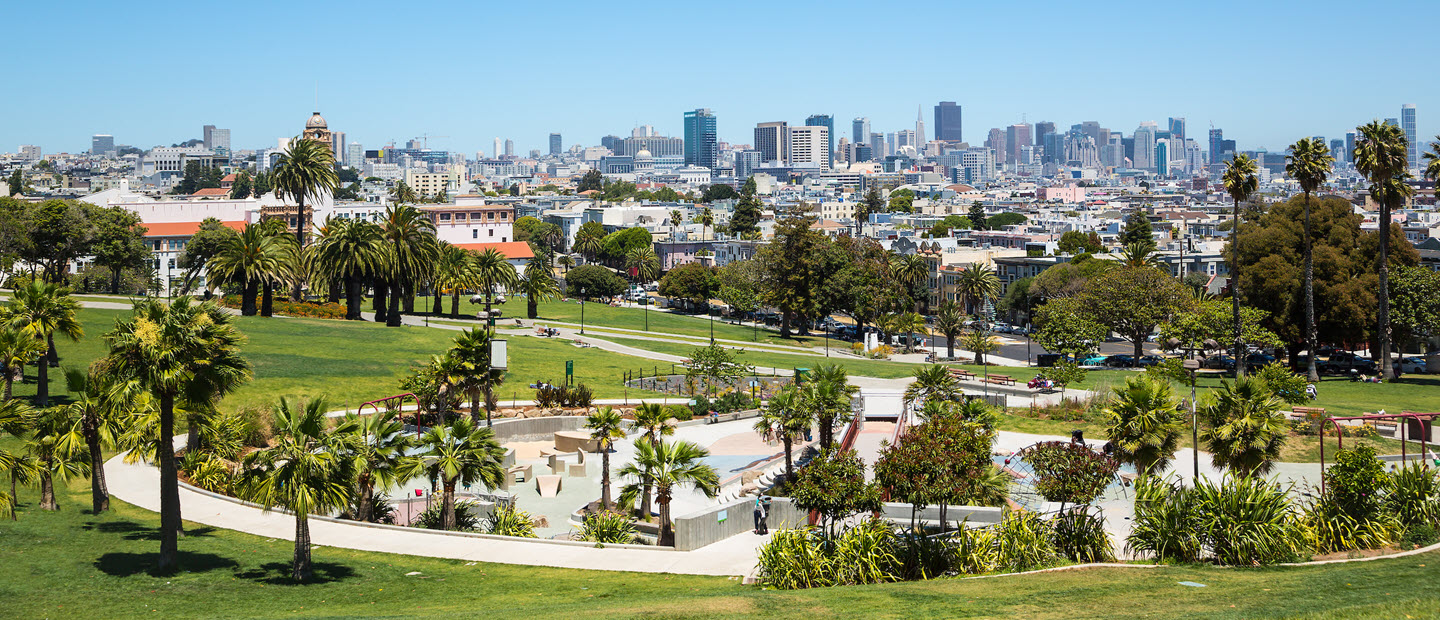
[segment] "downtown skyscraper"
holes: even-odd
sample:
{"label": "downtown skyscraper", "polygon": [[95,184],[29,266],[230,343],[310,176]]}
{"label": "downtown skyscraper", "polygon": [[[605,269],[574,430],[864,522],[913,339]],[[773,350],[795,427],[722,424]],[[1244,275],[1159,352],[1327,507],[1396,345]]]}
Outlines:
{"label": "downtown skyscraper", "polygon": [[1401,109],[1400,124],[1407,140],[1407,157],[1409,169],[1419,171],[1420,163],[1418,136],[1416,120],[1416,106],[1412,104],[1404,104]]}
{"label": "downtown skyscraper", "polygon": [[934,107],[934,139],[939,141],[956,142],[963,142],[962,121],[962,108],[952,101],[943,101]]}
{"label": "downtown skyscraper", "polygon": [[814,127],[826,127],[828,139],[827,146],[827,153],[830,159],[833,159],[835,136],[832,115],[815,114],[808,117],[804,125]]}
{"label": "downtown skyscraper", "polygon": [[718,161],[718,139],[716,118],[709,108],[702,108],[684,113],[684,164],[708,168],[716,168]]}

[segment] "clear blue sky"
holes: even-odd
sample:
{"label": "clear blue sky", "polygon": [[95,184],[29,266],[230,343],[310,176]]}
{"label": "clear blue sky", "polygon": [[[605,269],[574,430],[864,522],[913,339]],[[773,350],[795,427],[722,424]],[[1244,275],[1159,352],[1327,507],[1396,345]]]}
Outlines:
{"label": "clear blue sky", "polygon": [[21,2],[7,8],[7,91],[0,98],[0,152],[38,143],[47,152],[86,150],[91,133],[112,133],[118,143],[146,147],[199,137],[203,123],[231,129],[234,148],[256,148],[300,132],[319,89],[319,107],[332,128],[371,148],[426,133],[450,137],[430,140],[432,149],[491,152],[493,136],[512,138],[519,153],[546,146],[548,132],[563,132],[566,147],[649,123],[667,135],[680,135],[683,111],[704,106],[716,111],[722,140],[749,144],[754,123],[775,120],[802,123],[808,114],[833,113],[839,135],[848,136],[852,117],[869,116],[873,132],[913,128],[917,105],[923,105],[929,132],[935,102],[954,99],[964,107],[964,138],[979,144],[990,127],[1048,119],[1063,127],[1088,119],[1129,135],[1140,122],[1182,115],[1200,140],[1211,122],[1244,147],[1278,149],[1307,134],[1334,138],[1373,118],[1398,117],[1401,103],[1417,103],[1421,135],[1429,139],[1440,127],[1440,90],[1430,32],[1440,18],[1440,1],[1278,2],[1265,0],[1186,2],[739,2],[421,2],[268,2]]}

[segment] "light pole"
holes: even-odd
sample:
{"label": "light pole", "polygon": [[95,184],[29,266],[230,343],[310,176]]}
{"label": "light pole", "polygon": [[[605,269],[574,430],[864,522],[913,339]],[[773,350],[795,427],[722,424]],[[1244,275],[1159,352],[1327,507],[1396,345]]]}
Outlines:
{"label": "light pole", "polygon": [[[1189,372],[1191,386],[1189,404],[1192,421],[1193,472],[1191,480],[1198,481],[1198,419],[1195,400],[1196,396],[1196,374],[1199,367],[1199,361],[1194,359],[1188,359],[1183,361],[1183,367]],[[1191,482],[1193,486],[1197,482]]]}
{"label": "light pole", "polygon": [[706,305],[707,307],[707,317],[710,323],[710,345],[715,345],[714,330],[714,323],[715,323],[713,315],[711,311],[712,309],[710,302],[707,295]]}
{"label": "light pole", "polygon": [[579,290],[581,298],[580,297],[581,315],[581,324],[580,335],[584,335],[584,319],[585,297],[585,288],[581,287]]}

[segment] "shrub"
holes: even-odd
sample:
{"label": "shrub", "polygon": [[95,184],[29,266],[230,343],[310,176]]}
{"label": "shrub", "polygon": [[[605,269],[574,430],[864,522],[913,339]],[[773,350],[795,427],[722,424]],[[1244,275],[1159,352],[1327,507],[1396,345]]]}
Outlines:
{"label": "shrub", "polygon": [[[465,500],[455,500],[456,531],[476,531],[479,523],[479,519],[474,510],[477,505],[475,501]],[[437,499],[431,505],[419,514],[411,524],[411,526],[435,530],[443,530],[442,521],[443,517],[442,502]]]}
{"label": "shrub", "polygon": [[1204,479],[1189,491],[1195,494],[1195,506],[1200,515],[1198,531],[1201,541],[1219,563],[1229,565],[1264,565],[1300,559],[1303,541],[1296,517],[1285,490],[1258,477],[1227,475],[1219,485]]}
{"label": "shrub", "polygon": [[1023,571],[1046,566],[1054,562],[1059,555],[1052,541],[1052,530],[1049,523],[1043,520],[1034,512],[1017,512],[1008,513],[1002,520],[996,532],[999,566],[1012,571]]}
{"label": "shrub", "polygon": [[1053,542],[1059,554],[1079,563],[1110,562],[1116,560],[1112,551],[1111,538],[1104,528],[1104,519],[1098,512],[1080,509],[1067,511],[1053,520]]}
{"label": "shrub", "polygon": [[1440,536],[1432,525],[1425,523],[1416,523],[1406,529],[1401,539],[1402,544],[1408,548],[1416,548],[1428,546],[1435,543],[1440,540]]}
{"label": "shrub", "polygon": [[272,409],[265,407],[248,407],[241,409],[236,415],[240,418],[242,431],[240,438],[244,446],[260,448],[267,447],[274,434]]}
{"label": "shrub", "polygon": [[206,452],[191,452],[187,450],[178,467],[193,486],[216,493],[229,494],[233,493],[236,476],[227,463],[212,453]]}
{"label": "shrub", "polygon": [[569,408],[590,407],[594,401],[594,395],[592,390],[583,384],[578,384],[573,387],[562,385],[550,385],[536,389],[535,398],[537,406],[544,408],[554,408],[558,407]]}
{"label": "shrub", "polygon": [[678,421],[683,421],[692,419],[695,416],[692,410],[689,406],[683,405],[667,405],[666,410],[670,416],[674,418]]}
{"label": "shrub", "polygon": [[[293,317],[343,320],[345,318],[346,308],[343,304],[335,303],[296,302],[278,298],[272,300],[272,309],[275,314]],[[241,308],[241,298],[236,295],[227,295],[220,298],[221,305],[233,308]]]}
{"label": "shrub", "polygon": [[1086,445],[1057,441],[1037,443],[1024,453],[1023,460],[1032,466],[1035,474],[1035,488],[1047,501],[1077,504],[1088,504],[1094,501],[1114,479],[1119,467],[1118,461],[1092,450]]}
{"label": "shrub", "polygon": [[1126,548],[1133,555],[1147,554],[1158,560],[1191,563],[1198,561],[1201,555],[1201,542],[1198,532],[1199,511],[1194,507],[1194,495],[1179,483],[1161,479],[1155,476],[1143,476],[1137,482],[1135,489],[1134,515],[1132,531],[1126,540]]}
{"label": "shrub", "polygon": [[1352,449],[1339,451],[1336,462],[1325,471],[1326,493],[1340,511],[1357,520],[1371,520],[1379,514],[1383,506],[1381,493],[1389,481],[1383,464],[1376,456],[1373,447],[1364,445]]}
{"label": "shrub", "polygon": [[1403,525],[1410,526],[1425,523],[1432,524],[1440,520],[1440,483],[1437,479],[1436,471],[1418,462],[1413,462],[1391,474],[1387,482],[1385,502],[1387,511],[1397,517]]}
{"label": "shrub", "polygon": [[496,535],[531,538],[536,538],[531,517],[527,512],[517,509],[513,503],[497,505],[486,521],[486,532]]}
{"label": "shrub", "polygon": [[626,515],[616,512],[606,510],[597,512],[588,513],[584,516],[577,540],[597,543],[597,546],[605,544],[622,544],[634,542],[636,538],[636,529],[631,519]]}

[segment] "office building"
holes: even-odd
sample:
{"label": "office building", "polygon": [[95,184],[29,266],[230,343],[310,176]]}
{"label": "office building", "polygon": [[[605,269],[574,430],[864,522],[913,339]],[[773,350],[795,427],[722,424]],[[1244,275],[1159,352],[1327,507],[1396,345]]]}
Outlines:
{"label": "office building", "polygon": [[1006,156],[1005,163],[1010,164],[1016,163],[1020,152],[1021,147],[1032,145],[1032,126],[1027,123],[1010,125],[1006,130],[1006,147],[1005,152]]}
{"label": "office building", "polygon": [[915,131],[909,130],[902,130],[895,133],[895,146],[894,150],[898,153],[904,146],[910,146],[918,152],[921,145],[919,134]]}
{"label": "office building", "polygon": [[336,131],[331,133],[330,144],[332,153],[335,157],[335,161],[343,164],[342,158],[346,152],[346,134],[343,132]]}
{"label": "office building", "polygon": [[359,143],[347,143],[344,158],[344,165],[357,169],[363,165],[364,161],[364,151],[363,146]]}
{"label": "office building", "polygon": [[917,104],[917,116],[915,130],[915,140],[914,144],[918,152],[919,145],[923,145],[926,141],[926,132],[923,117],[922,107]]}
{"label": "office building", "polygon": [[881,133],[871,133],[867,143],[871,148],[871,154],[874,159],[882,159],[890,154],[886,142],[884,135]]}
{"label": "office building", "polygon": [[1336,163],[1345,163],[1349,161],[1348,153],[1346,150],[1346,142],[1342,139],[1332,139],[1329,143],[1331,154],[1334,158]]}
{"label": "office building", "polygon": [[493,156],[497,159],[501,158],[503,154],[503,145],[502,138],[497,137],[493,139]]}
{"label": "office building", "polygon": [[514,142],[510,139],[506,139],[504,142],[504,155],[507,157],[514,157]]}
{"label": "office building", "polygon": [[1412,104],[1406,104],[1402,106],[1400,124],[1404,132],[1407,142],[1408,168],[1415,172],[1420,169],[1420,146],[1418,138],[1416,119],[1416,106]]}
{"label": "office building", "polygon": [[702,108],[684,113],[684,134],[683,138],[684,160],[685,165],[709,168],[716,168],[718,163],[717,134],[717,119],[710,109]]}
{"label": "office building", "polygon": [[1055,126],[1054,122],[1042,121],[1034,124],[1033,133],[1034,145],[1043,147],[1044,143],[1044,135],[1055,133]]}
{"label": "office building", "polygon": [[822,126],[807,126],[790,127],[788,132],[787,157],[786,162],[788,166],[796,168],[816,168],[824,170],[830,168],[831,156],[829,149],[829,128]]}
{"label": "office building", "polygon": [[934,107],[934,139],[939,141],[956,142],[963,142],[962,121],[962,107],[953,102],[943,101]]}
{"label": "office building", "polygon": [[754,130],[754,147],[761,152],[763,161],[767,164],[774,163],[781,166],[785,165],[787,158],[788,123],[784,121],[759,123]]}
{"label": "office building", "polygon": [[833,123],[833,117],[830,115],[815,114],[807,117],[805,125],[813,127],[818,126],[826,128],[828,137],[827,151],[832,157],[835,151],[834,144],[835,139]]}
{"label": "office building", "polygon": [[1134,144],[1133,149],[1132,164],[1134,168],[1145,170],[1156,170],[1156,141],[1157,125],[1153,122],[1143,122],[1133,133]]}
{"label": "office building", "polygon": [[36,145],[21,145],[18,150],[22,161],[34,163],[42,160],[41,148]]}
{"label": "office building", "polygon": [[1209,164],[1216,164],[1221,162],[1223,155],[1221,144],[1223,141],[1223,129],[1209,129]]}
{"label": "office building", "polygon": [[563,144],[562,135],[559,133],[549,133],[549,155],[556,156],[560,155],[563,149]]}
{"label": "office building", "polygon": [[993,151],[995,162],[1002,165],[1011,161],[1008,155],[1008,149],[1010,141],[1007,131],[999,128],[992,128],[989,132],[988,137],[984,145]]}
{"label": "office building", "polygon": [[754,149],[748,149],[736,153],[734,167],[734,175],[736,179],[747,179],[754,174],[754,170],[761,167],[764,164],[761,151]]}
{"label": "office building", "polygon": [[682,163],[684,159],[686,142],[681,138],[654,136],[643,136],[626,138],[619,141],[613,150],[615,155],[634,157],[642,151],[649,151],[654,158],[661,159],[673,158]]}
{"label": "office building", "polygon": [[[1155,171],[1161,176],[1165,176],[1169,174],[1169,164],[1170,144],[1171,140],[1168,138],[1162,138],[1155,141],[1153,162]],[[1139,147],[1137,146],[1137,152]]]}
{"label": "office building", "polygon": [[1182,117],[1170,117],[1168,120],[1168,130],[1171,135],[1171,137],[1182,141],[1186,138],[1186,119]]}
{"label": "office building", "polygon": [[90,151],[91,155],[104,155],[108,153],[116,152],[113,135],[103,134],[92,135],[92,145]]}
{"label": "office building", "polygon": [[213,125],[204,125],[202,128],[202,140],[204,148],[208,150],[229,152],[231,147],[230,142],[230,130],[218,128]]}
{"label": "office building", "polygon": [[869,143],[870,133],[870,122],[868,117],[857,117],[852,122],[852,142],[857,143]]}

